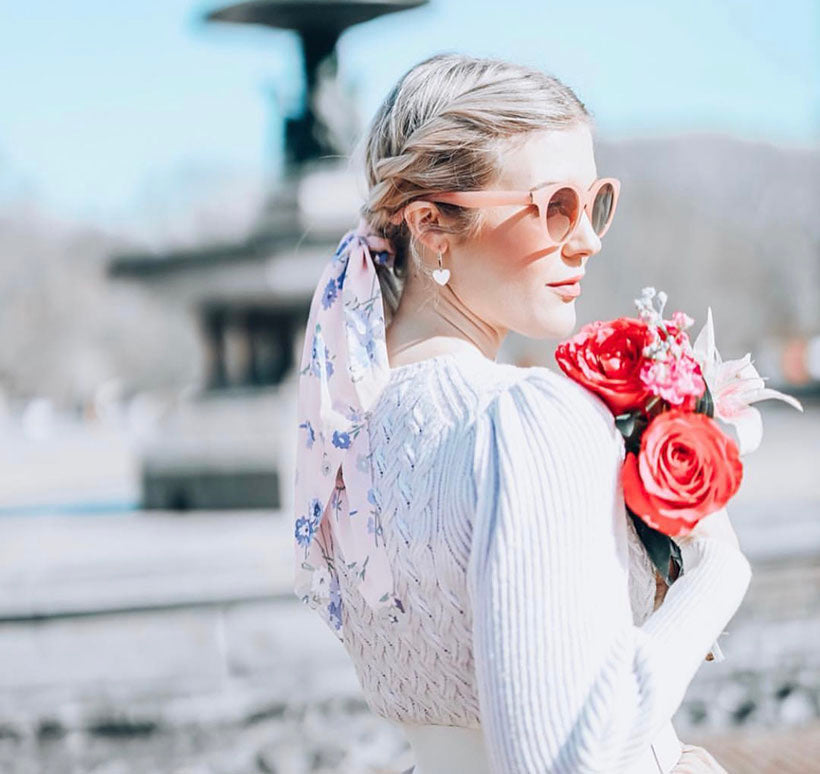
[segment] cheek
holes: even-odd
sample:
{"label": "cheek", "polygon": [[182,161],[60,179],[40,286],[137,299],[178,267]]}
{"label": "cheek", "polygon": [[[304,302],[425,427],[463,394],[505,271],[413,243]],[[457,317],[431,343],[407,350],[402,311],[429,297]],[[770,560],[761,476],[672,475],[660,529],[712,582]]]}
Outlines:
{"label": "cheek", "polygon": [[545,259],[551,251],[544,248],[544,232],[537,217],[530,214],[519,217],[510,218],[495,226],[484,230],[480,243],[481,261],[489,264],[490,272],[497,277],[503,277],[506,282],[521,283],[540,274],[544,275],[546,282]]}
{"label": "cheek", "polygon": [[487,234],[486,240],[482,246],[483,259],[491,264],[494,281],[501,283],[515,293],[519,300],[538,298],[550,276],[550,266],[554,259],[555,248],[544,247],[545,236],[537,217],[531,216],[522,218],[512,223],[507,221]]}
{"label": "cheek", "polygon": [[487,229],[471,250],[467,252],[469,265],[462,268],[462,280],[459,284],[464,301],[485,321],[536,339],[563,338],[571,334],[575,325],[575,304],[565,302],[545,284],[554,276],[554,263],[561,260],[554,247],[544,247],[545,236],[536,216],[511,222],[507,221],[492,229]]}
{"label": "cheek", "polygon": [[483,241],[487,244],[488,251],[496,253],[505,253],[514,265],[524,265],[533,260],[532,256],[543,250],[544,232],[539,220],[532,212],[518,217],[508,219],[485,232]]}

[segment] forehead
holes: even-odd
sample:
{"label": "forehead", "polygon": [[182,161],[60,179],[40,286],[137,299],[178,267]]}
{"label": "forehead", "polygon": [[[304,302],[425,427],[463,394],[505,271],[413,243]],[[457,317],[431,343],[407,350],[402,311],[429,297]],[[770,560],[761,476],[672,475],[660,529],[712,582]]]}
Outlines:
{"label": "forehead", "polygon": [[579,125],[572,128],[529,133],[520,138],[513,138],[510,144],[502,153],[502,171],[498,181],[500,188],[526,190],[549,181],[564,181],[574,183],[587,188],[597,177],[592,134],[587,126]]}

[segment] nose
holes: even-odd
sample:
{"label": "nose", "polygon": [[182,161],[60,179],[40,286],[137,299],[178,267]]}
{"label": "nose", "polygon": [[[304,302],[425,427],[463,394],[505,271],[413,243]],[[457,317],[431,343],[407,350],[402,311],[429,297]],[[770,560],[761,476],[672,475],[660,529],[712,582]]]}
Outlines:
{"label": "nose", "polygon": [[564,245],[562,251],[563,258],[572,259],[579,259],[583,262],[585,258],[595,254],[601,250],[601,239],[595,231],[587,215],[586,210],[583,209],[579,222],[570,238]]}

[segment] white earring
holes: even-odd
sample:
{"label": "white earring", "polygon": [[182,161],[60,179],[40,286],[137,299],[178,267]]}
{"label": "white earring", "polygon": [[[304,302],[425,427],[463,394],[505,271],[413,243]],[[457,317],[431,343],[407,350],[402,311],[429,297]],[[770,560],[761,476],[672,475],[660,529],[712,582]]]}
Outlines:
{"label": "white earring", "polygon": [[450,275],[449,269],[442,268],[442,263],[441,252],[438,253],[439,268],[432,272],[433,279],[440,285],[443,286],[448,282]]}

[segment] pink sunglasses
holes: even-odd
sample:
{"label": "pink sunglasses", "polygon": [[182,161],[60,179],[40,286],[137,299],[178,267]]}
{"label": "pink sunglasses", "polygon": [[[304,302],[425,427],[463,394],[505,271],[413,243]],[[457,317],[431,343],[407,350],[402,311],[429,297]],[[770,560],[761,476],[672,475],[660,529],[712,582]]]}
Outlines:
{"label": "pink sunglasses", "polygon": [[[424,196],[419,199],[476,208],[503,205],[536,205],[552,245],[559,245],[570,239],[581,219],[581,212],[585,211],[597,235],[603,236],[611,224],[620,192],[620,180],[609,177],[598,179],[585,191],[569,183],[554,183],[528,191],[514,191],[492,190],[439,192]],[[403,212],[393,218],[393,222],[400,222]]]}

